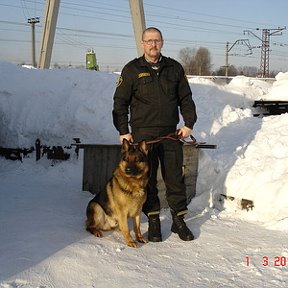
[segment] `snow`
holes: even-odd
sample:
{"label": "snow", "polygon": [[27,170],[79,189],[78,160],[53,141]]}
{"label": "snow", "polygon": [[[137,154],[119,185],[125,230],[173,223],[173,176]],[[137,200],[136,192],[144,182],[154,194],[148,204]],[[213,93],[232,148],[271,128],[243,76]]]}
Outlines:
{"label": "snow", "polygon": [[[126,246],[119,232],[106,232],[104,238],[99,239],[87,233],[84,226],[86,205],[93,195],[82,191],[83,150],[80,150],[79,160],[74,153],[70,160],[53,163],[44,157],[36,163],[34,154],[20,162],[0,158],[0,288],[24,287],[179,287],[287,287],[288,265],[288,180],[288,114],[265,117],[253,117],[252,101],[263,99],[287,100],[288,73],[279,73],[274,83],[237,75],[229,84],[217,84],[209,79],[189,78],[199,118],[194,128],[193,134],[197,140],[218,145],[216,150],[200,149],[196,196],[192,201],[185,221],[196,237],[194,241],[184,242],[170,232],[171,216],[167,208],[161,211],[163,242],[142,244],[136,249]],[[84,143],[113,144],[118,142],[118,135],[112,124],[111,111],[112,99],[118,75],[72,68],[46,70],[30,69],[0,62],[0,147],[27,148],[34,145],[37,138],[47,145],[70,145],[76,136]],[[253,200],[254,209],[241,209],[241,199]],[[141,227],[147,237],[147,219],[143,215]]]}

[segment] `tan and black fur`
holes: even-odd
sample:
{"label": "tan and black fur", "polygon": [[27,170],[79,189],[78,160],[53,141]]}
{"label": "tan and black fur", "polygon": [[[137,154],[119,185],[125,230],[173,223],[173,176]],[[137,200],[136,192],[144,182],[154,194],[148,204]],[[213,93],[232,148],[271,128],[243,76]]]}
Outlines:
{"label": "tan and black fur", "polygon": [[142,207],[147,197],[146,187],[148,180],[148,164],[147,160],[148,148],[145,141],[138,142],[138,145],[131,145],[125,138],[121,148],[121,159],[118,166],[113,173],[112,177],[108,182],[105,189],[95,196],[88,204],[86,212],[87,217],[86,224],[86,230],[98,237],[102,237],[102,231],[109,230],[119,227],[128,246],[133,247],[137,247],[137,243],[131,237],[127,219],[132,218],[133,222],[135,235],[138,242],[147,243],[140,230],[141,217]]}

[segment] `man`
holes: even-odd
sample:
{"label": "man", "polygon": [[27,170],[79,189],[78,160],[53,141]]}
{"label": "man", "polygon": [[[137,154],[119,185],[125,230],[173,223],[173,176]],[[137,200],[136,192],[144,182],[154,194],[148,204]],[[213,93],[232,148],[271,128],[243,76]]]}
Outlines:
{"label": "man", "polygon": [[[161,54],[161,49],[164,45],[161,31],[151,26],[143,31],[141,43],[145,54],[141,57],[133,60],[124,67],[118,82],[114,96],[113,119],[114,124],[120,135],[121,144],[124,138],[132,142],[138,142],[142,140],[151,141],[176,131],[179,120],[179,108],[184,121],[184,126],[177,130],[178,136],[183,139],[189,137],[197,118],[195,105],[192,99],[192,93],[182,67],[178,62]],[[148,240],[154,242],[162,241],[161,227],[159,218],[160,210],[160,204],[157,187],[157,171],[160,159],[162,176],[166,186],[166,198],[171,211],[173,222],[171,231],[178,234],[180,238],[185,241],[193,240],[194,236],[185,223],[184,216],[187,212],[186,194],[185,185],[182,173],[183,157],[182,142],[169,139],[165,139],[153,144],[149,153],[150,175],[147,191],[147,200],[142,210],[148,218]]]}

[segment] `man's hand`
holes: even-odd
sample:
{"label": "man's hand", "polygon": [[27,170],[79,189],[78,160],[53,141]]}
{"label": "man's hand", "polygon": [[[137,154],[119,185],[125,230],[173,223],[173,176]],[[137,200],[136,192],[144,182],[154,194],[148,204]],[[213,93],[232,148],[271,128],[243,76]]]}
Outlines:
{"label": "man's hand", "polygon": [[178,135],[181,136],[181,139],[184,139],[190,136],[192,131],[193,130],[185,126],[184,126],[178,130]]}
{"label": "man's hand", "polygon": [[129,141],[129,142],[133,142],[133,138],[131,133],[127,133],[129,134],[120,135],[119,138],[121,145],[123,141],[125,139]]}

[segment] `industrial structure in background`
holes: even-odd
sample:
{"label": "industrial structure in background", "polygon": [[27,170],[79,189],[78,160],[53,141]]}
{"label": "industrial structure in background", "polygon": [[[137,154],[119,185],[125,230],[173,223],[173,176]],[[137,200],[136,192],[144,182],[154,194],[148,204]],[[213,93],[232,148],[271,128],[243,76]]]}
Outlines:
{"label": "industrial structure in background", "polygon": [[[225,76],[228,77],[229,62],[228,59],[229,52],[232,50],[235,45],[243,45],[247,47],[248,48],[246,53],[243,55],[240,56],[251,55],[252,53],[252,48],[250,44],[249,39],[238,39],[229,47],[230,42],[226,42],[226,46],[225,61],[225,65],[223,66],[225,69]],[[237,56],[240,54],[230,54],[230,56]]]}
{"label": "industrial structure in background", "polygon": [[[248,30],[244,30],[244,36],[247,32],[247,34],[251,34],[255,37],[261,41],[261,55],[260,66],[259,75],[257,76],[264,78],[269,77],[269,62],[270,42],[270,38],[273,34],[273,36],[282,35],[281,31],[286,30],[286,27],[280,28],[280,27],[276,29],[262,29],[262,39],[253,32]],[[258,27],[256,30],[260,30]]]}
{"label": "industrial structure in background", "polygon": [[[46,4],[45,19],[43,27],[39,64],[39,68],[49,68],[50,66],[52,52],[55,34],[57,20],[60,3],[60,0],[46,0]],[[264,78],[269,77],[269,63],[270,41],[270,36],[282,35],[281,31],[286,29],[286,27],[280,28],[274,29],[262,29],[262,38],[261,38],[251,31],[245,29],[244,34],[251,34],[262,42],[261,46],[251,47],[248,39],[238,39],[229,49],[229,43],[226,44],[226,54],[225,65],[226,71],[225,73],[228,77],[228,69],[229,65],[228,60],[228,54],[235,44],[247,45],[249,52],[253,48],[261,48],[261,53],[260,68],[258,76]],[[143,4],[143,0],[129,0],[130,9],[136,43],[138,58],[143,54],[142,46],[141,48],[142,33],[146,28]],[[99,70],[97,63],[95,51],[91,50],[86,53],[86,69]],[[33,46],[35,42],[35,37],[33,32],[35,24],[39,22],[39,18],[28,19],[28,21],[32,27],[32,65],[36,67],[35,58],[35,47]],[[257,30],[261,30],[258,27]]]}
{"label": "industrial structure in background", "polygon": [[91,49],[86,52],[86,69],[93,70],[94,70],[98,71],[99,69],[99,65],[98,67],[96,55],[93,49]]}

